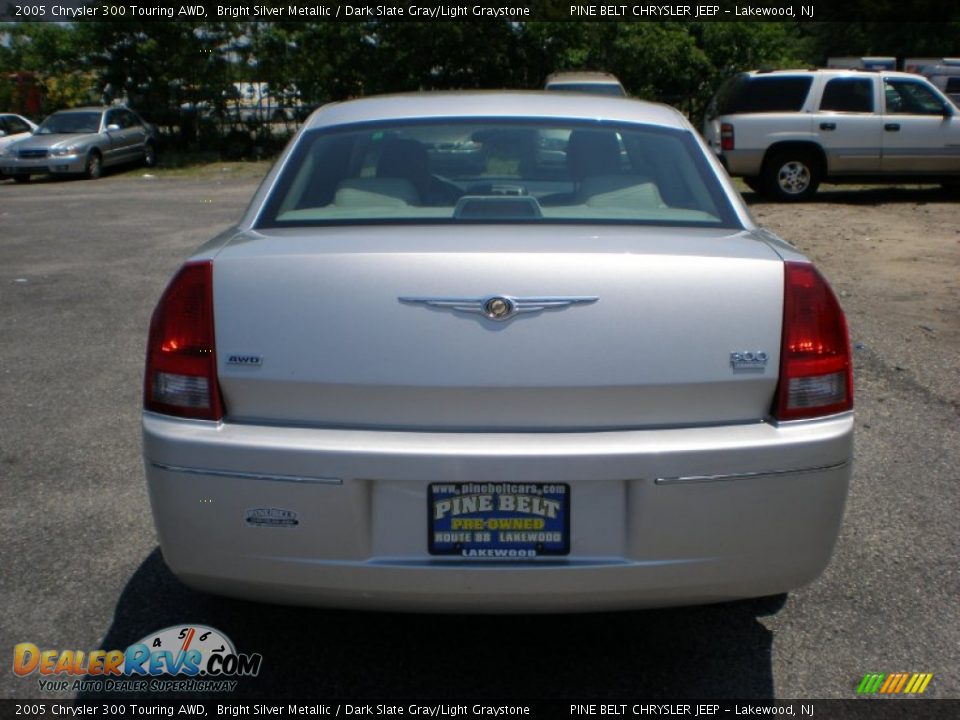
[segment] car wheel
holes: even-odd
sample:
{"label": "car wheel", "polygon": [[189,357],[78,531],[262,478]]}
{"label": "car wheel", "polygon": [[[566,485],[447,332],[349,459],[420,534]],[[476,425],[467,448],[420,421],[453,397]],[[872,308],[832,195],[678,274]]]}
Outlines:
{"label": "car wheel", "polygon": [[19,183],[21,184],[29,182],[31,176],[27,174],[21,175],[13,175],[12,177],[15,183]]}
{"label": "car wheel", "polygon": [[157,163],[157,156],[155,146],[151,143],[147,143],[144,148],[144,157],[143,162],[146,167],[155,167]]}
{"label": "car wheel", "polygon": [[97,179],[101,177],[102,173],[102,159],[98,152],[92,152],[88,155],[85,170],[85,176],[90,179]]}
{"label": "car wheel", "polygon": [[761,179],[763,187],[767,194],[779,200],[796,202],[810,199],[815,193],[821,181],[820,163],[812,153],[801,150],[777,152],[770,156],[765,163]]}
{"label": "car wheel", "polygon": [[744,177],[743,181],[748,187],[752,191],[759,194],[764,194],[765,190],[761,177],[755,176],[757,177]]}

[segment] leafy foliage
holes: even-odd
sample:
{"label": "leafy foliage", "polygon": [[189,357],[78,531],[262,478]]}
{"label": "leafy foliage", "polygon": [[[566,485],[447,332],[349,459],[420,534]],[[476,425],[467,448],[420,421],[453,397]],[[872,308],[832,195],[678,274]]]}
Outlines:
{"label": "leafy foliage", "polygon": [[[79,103],[125,99],[186,145],[203,138],[202,117],[218,119],[218,133],[248,131],[224,120],[238,104],[237,82],[268,85],[272,101],[287,107],[312,107],[328,101],[376,93],[457,88],[540,88],[547,74],[560,70],[601,70],[616,73],[633,96],[674,104],[695,118],[724,77],[746,68],[821,66],[829,55],[951,55],[960,32],[960,23],[914,23],[638,22],[407,22],[374,20],[344,23],[150,22],[99,21],[73,24],[31,23],[0,25],[0,67],[34,72],[46,89],[44,112]],[[12,96],[0,78],[0,101]]]}

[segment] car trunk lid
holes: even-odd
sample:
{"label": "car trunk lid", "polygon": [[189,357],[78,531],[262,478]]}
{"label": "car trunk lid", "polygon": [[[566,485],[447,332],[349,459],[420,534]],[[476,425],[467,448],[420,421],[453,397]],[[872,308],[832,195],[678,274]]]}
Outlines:
{"label": "car trunk lid", "polygon": [[[776,389],[783,308],[783,264],[777,253],[758,236],[746,231],[687,228],[450,225],[397,227],[368,226],[251,232],[238,236],[214,258],[214,297],[218,374],[229,421],[337,427],[485,431],[614,429],[750,422],[767,417]],[[519,313],[504,321],[419,300],[481,299],[492,298],[581,298],[568,306]]]}

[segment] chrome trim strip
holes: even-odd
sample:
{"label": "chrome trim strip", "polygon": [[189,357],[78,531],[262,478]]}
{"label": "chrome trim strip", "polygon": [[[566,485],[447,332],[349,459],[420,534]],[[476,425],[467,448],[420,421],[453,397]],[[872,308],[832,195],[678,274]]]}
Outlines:
{"label": "chrome trim strip", "polygon": [[442,309],[450,309],[458,312],[480,314],[490,319],[499,321],[506,320],[517,314],[537,312],[554,309],[562,309],[572,305],[589,304],[599,301],[599,296],[565,296],[519,297],[507,295],[492,295],[484,297],[449,297],[403,296],[397,297],[400,302],[412,304],[419,304]]}
{"label": "chrome trim strip", "polygon": [[173,466],[149,460],[151,466],[166,471],[188,474],[201,475],[208,475],[218,477],[225,477],[283,482],[334,485],[343,485],[343,480],[339,478],[330,478],[274,474],[257,473]]}
{"label": "chrome trim strip", "polygon": [[784,470],[778,470],[724,474],[696,476],[687,476],[660,478],[656,478],[654,482],[658,485],[672,484],[702,483],[728,481],[766,476],[778,476],[828,471],[838,469],[849,465],[849,461],[845,461],[824,466]]}

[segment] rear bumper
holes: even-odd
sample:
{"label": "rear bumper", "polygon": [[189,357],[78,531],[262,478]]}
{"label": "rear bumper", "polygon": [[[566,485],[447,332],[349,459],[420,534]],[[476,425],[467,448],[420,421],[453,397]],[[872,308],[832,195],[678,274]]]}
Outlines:
{"label": "rear bumper", "polygon": [[723,151],[720,156],[721,161],[731,176],[746,177],[754,177],[759,176],[762,170],[764,155],[764,151],[762,150],[743,150]]}
{"label": "rear bumper", "polygon": [[[853,414],[776,426],[761,424],[690,429],[583,433],[417,433],[263,427],[176,420],[146,413],[143,421],[146,474],[158,534],[167,565],[186,583],[211,592],[274,602],[370,609],[503,612],[522,611],[569,612],[704,603],[783,592],[813,580],[829,561],[841,520],[851,468]],[[570,554],[560,559],[479,562],[427,554],[426,488],[430,482],[565,482],[571,487]],[[250,509],[279,509],[296,513],[297,526],[248,526],[244,518]]]}

